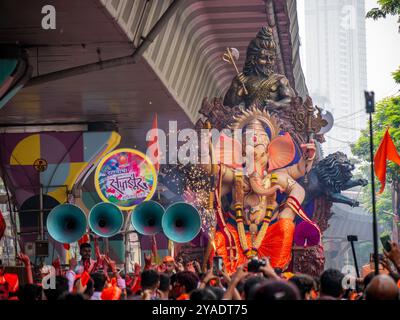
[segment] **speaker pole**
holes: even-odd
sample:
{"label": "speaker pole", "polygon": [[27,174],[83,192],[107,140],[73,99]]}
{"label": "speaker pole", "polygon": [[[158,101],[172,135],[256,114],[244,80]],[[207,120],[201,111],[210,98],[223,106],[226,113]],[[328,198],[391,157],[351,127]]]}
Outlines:
{"label": "speaker pole", "polygon": [[110,252],[109,244],[109,240],[108,238],[104,238],[103,236],[104,249],[107,257],[108,256],[109,258]]}
{"label": "speaker pole", "polygon": [[39,240],[44,240],[44,224],[43,219],[44,221],[43,206],[43,186],[44,185],[40,184],[39,204],[39,231],[40,229],[39,236]]}
{"label": "speaker pole", "polygon": [[169,255],[173,257],[174,257],[174,242],[172,240],[168,239],[168,247]]}
{"label": "speaker pole", "polygon": [[378,244],[378,228],[376,204],[375,182],[374,165],[374,158],[373,123],[373,119],[372,115],[375,111],[375,96],[374,92],[369,92],[365,91],[366,106],[366,110],[369,115],[369,142],[370,152],[371,182],[372,214],[373,222],[372,220],[373,236],[374,259],[375,275],[379,275],[379,267]]}
{"label": "speaker pole", "polygon": [[127,213],[127,217],[125,220],[125,225],[123,229],[123,236],[125,248],[125,263],[124,267],[125,275],[129,274],[128,273],[128,266],[130,262],[130,251],[128,247],[129,247],[129,235],[130,233],[129,228],[131,224],[131,220],[132,210]]}
{"label": "speaker pole", "polygon": [[[39,240],[42,241],[44,240],[44,213],[43,194],[43,186],[44,185],[40,184],[39,197]],[[39,258],[40,265],[42,266],[44,262],[44,257],[41,255]],[[35,253],[37,259],[37,255],[36,250],[37,246],[36,244],[39,242],[35,242]]]}
{"label": "speaker pole", "polygon": [[128,245],[129,241],[129,236],[127,231],[124,231],[123,233],[123,237],[125,249],[124,264],[124,270],[126,276],[128,273],[129,255]]}

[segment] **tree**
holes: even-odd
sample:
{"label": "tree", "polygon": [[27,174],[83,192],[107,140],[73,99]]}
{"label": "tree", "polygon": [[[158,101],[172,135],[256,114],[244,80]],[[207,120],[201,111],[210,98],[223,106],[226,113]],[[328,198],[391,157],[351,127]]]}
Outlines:
{"label": "tree", "polygon": [[[374,155],[379,145],[387,128],[390,127],[389,132],[398,150],[400,150],[400,97],[389,97],[377,103],[373,121],[374,141]],[[361,160],[360,173],[366,178],[370,177],[370,168],[369,129],[361,130],[361,136],[352,147],[353,154]],[[381,223],[387,224],[393,217],[389,213],[393,212],[392,201],[392,193],[388,184],[384,192],[378,196],[376,205],[377,209],[378,217]],[[400,184],[399,179],[400,167],[392,162],[388,162],[387,171],[387,182],[390,183],[392,188],[398,188]],[[361,198],[361,202],[367,210],[371,211],[371,188],[363,188],[363,192]],[[379,182],[377,181],[376,189],[379,190]]]}
{"label": "tree", "polygon": [[399,67],[396,71],[392,73],[394,79],[397,84],[400,84],[400,65]]}
{"label": "tree", "polygon": [[[374,8],[369,11],[366,16],[367,18],[371,18],[375,20],[382,18],[386,18],[387,15],[391,15],[398,16],[399,20],[398,21],[400,25],[400,1],[400,0],[378,0],[379,8]],[[400,31],[400,26],[399,27],[399,33]]]}

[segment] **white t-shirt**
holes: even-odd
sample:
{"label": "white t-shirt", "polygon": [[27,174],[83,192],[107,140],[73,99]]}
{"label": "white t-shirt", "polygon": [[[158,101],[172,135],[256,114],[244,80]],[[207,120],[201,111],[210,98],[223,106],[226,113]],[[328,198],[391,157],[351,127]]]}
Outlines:
{"label": "white t-shirt", "polygon": [[102,292],[95,291],[91,297],[90,300],[102,300],[101,298],[101,294]]}

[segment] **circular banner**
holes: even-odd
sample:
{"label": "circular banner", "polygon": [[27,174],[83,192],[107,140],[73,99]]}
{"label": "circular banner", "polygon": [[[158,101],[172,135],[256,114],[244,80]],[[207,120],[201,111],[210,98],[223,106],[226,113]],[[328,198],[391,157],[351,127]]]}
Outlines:
{"label": "circular banner", "polygon": [[131,210],[138,204],[144,201],[151,199],[156,189],[157,183],[157,174],[154,166],[148,158],[142,153],[136,150],[124,148],[116,150],[106,155],[100,162],[97,167],[95,174],[95,184],[96,190],[99,196],[103,201],[113,203],[118,206],[121,210]]}

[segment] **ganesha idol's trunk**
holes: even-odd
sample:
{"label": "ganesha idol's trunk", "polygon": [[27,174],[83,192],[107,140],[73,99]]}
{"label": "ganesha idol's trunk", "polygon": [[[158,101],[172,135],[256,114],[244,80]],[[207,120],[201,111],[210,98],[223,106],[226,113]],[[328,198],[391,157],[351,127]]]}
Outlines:
{"label": "ganesha idol's trunk", "polygon": [[278,190],[280,190],[280,188],[278,185],[274,185],[269,188],[265,188],[263,185],[263,182],[261,177],[258,173],[254,173],[249,179],[250,185],[253,191],[257,194],[261,196],[267,196],[267,197],[275,195]]}

